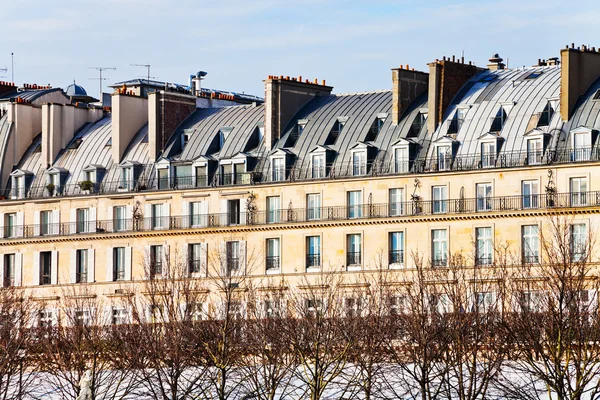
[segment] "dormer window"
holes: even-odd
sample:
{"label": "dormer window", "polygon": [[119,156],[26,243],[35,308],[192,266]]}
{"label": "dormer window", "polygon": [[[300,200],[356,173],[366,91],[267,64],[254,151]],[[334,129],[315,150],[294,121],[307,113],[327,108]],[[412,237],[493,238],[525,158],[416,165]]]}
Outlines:
{"label": "dormer window", "polygon": [[418,136],[426,122],[428,113],[419,112],[413,121],[410,128],[409,132],[408,132],[406,137],[411,138],[418,137]]}
{"label": "dormer window", "polygon": [[334,123],[329,133],[325,142],[325,145],[334,145],[341,134],[343,130],[344,126],[344,123],[338,119]]}
{"label": "dormer window", "polygon": [[325,164],[325,154],[313,154],[311,158],[311,177],[314,179],[318,179],[326,177]]}
{"label": "dormer window", "polygon": [[184,132],[181,136],[181,149],[183,150],[188,143],[189,141],[189,134]]}
{"label": "dormer window", "polygon": [[135,186],[135,181],[136,177],[135,164],[129,161],[124,161],[120,166],[119,183],[118,190],[124,190],[131,191]]}
{"label": "dormer window", "polygon": [[505,111],[503,107],[502,108],[501,106],[496,115],[492,120],[491,126],[490,128],[490,132],[500,132],[502,129],[504,125],[507,116]]}
{"label": "dormer window", "polygon": [[64,179],[68,173],[68,171],[64,169],[55,167],[50,167],[46,172],[46,180],[45,195],[50,196],[55,196],[61,194],[63,189],[64,183]]}
{"label": "dormer window", "polygon": [[298,139],[302,134],[304,130],[307,121],[305,120],[298,120],[298,121],[292,130],[286,142],[285,147],[294,147]]}
{"label": "dormer window", "polygon": [[281,157],[275,157],[271,159],[272,175],[272,181],[285,181],[285,158]]}
{"label": "dormer window", "polygon": [[547,103],[544,109],[541,113],[538,122],[537,127],[548,126],[554,113],[554,109],[549,101]]}
{"label": "dormer window", "polygon": [[27,190],[32,176],[32,172],[21,170],[17,170],[10,173],[11,181],[11,199],[24,199],[27,194]]}
{"label": "dormer window", "polygon": [[487,142],[481,143],[481,164],[482,168],[490,168],[495,166],[497,151],[496,146],[496,142],[495,141],[491,142]]}
{"label": "dormer window", "polygon": [[161,190],[170,189],[170,163],[167,159],[163,158],[157,162],[156,166],[157,170],[157,177],[158,189]]}
{"label": "dormer window", "polygon": [[445,171],[450,169],[452,159],[451,146],[447,145],[440,145],[436,147],[437,165],[439,171]]}
{"label": "dormer window", "polygon": [[591,146],[591,130],[583,128],[584,129],[577,129],[572,132],[572,161],[588,161],[590,160],[592,144]]}
{"label": "dormer window", "polygon": [[365,138],[365,141],[375,141],[379,133],[380,133],[386,118],[385,116],[377,116],[377,117],[373,122]]}
{"label": "dormer window", "polygon": [[409,170],[409,150],[408,146],[401,146],[403,147],[398,147],[394,149],[394,173],[407,173]]}
{"label": "dormer window", "polygon": [[222,149],[227,139],[230,130],[221,129],[219,132],[219,150]]}
{"label": "dormer window", "polygon": [[358,150],[353,152],[352,157],[352,175],[357,176],[366,175],[367,171],[367,157],[366,150]]}
{"label": "dormer window", "polygon": [[528,165],[536,165],[541,164],[543,152],[543,144],[541,138],[532,138],[527,140],[527,161]]}
{"label": "dormer window", "polygon": [[462,125],[464,121],[466,112],[467,110],[458,108],[460,109],[456,109],[455,113],[453,117],[450,121],[450,123],[448,129],[447,134],[455,134],[459,132]]}
{"label": "dormer window", "polygon": [[188,164],[186,165],[176,165],[174,168],[175,175],[174,184],[175,188],[180,189],[193,187],[192,165]]}
{"label": "dormer window", "polygon": [[543,73],[543,71],[534,71],[526,77],[524,78],[528,80],[532,79],[535,79],[542,75]]}

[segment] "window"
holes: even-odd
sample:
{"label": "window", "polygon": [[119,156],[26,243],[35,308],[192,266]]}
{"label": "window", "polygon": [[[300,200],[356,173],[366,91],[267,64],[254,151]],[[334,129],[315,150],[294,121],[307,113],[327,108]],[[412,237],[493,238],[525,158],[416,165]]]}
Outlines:
{"label": "window", "polygon": [[398,216],[404,214],[404,189],[400,188],[394,188],[389,190],[389,198],[390,216]]}
{"label": "window", "polygon": [[196,302],[192,303],[186,304],[186,317],[195,322],[200,321],[203,319],[204,311],[204,307],[203,303],[199,302]]}
{"label": "window", "polygon": [[192,227],[202,226],[206,226],[208,221],[207,220],[207,215],[203,215],[203,202],[189,202],[190,223]]}
{"label": "window", "polygon": [[527,142],[527,161],[528,165],[539,165],[542,161],[542,155],[543,151],[542,146],[542,139],[528,139]]}
{"label": "window", "polygon": [[361,265],[361,234],[351,234],[347,236],[347,266],[357,265]]}
{"label": "window", "polygon": [[343,130],[344,124],[338,120],[336,120],[333,125],[328,135],[324,144],[327,145],[334,145],[341,134]]}
{"label": "window", "polygon": [[307,220],[319,220],[321,217],[321,194],[307,194]]}
{"label": "window", "polygon": [[113,250],[113,281],[121,281],[125,279],[125,247],[114,247]]}
{"label": "window", "polygon": [[476,228],[475,232],[476,236],[476,265],[488,265],[492,264],[493,252],[492,227],[483,227],[481,228]]}
{"label": "window", "polygon": [[188,188],[193,187],[192,166],[190,165],[178,165],[174,167],[175,173],[175,188]]}
{"label": "window", "polygon": [[538,122],[537,127],[548,126],[554,113],[554,109],[549,101],[540,115]]}
{"label": "window", "polygon": [[294,147],[298,139],[302,134],[304,130],[305,124],[303,123],[298,122],[290,133],[289,137],[285,144],[285,147]]}
{"label": "window", "polygon": [[195,169],[195,187],[204,187],[208,185],[208,170],[207,166],[196,166]]}
{"label": "window", "polygon": [[112,310],[112,316],[111,323],[114,325],[122,325],[127,323],[128,321],[128,313],[127,309],[119,307],[114,307]]}
{"label": "window", "polygon": [[127,208],[126,206],[115,206],[113,209],[113,218],[114,230],[118,232],[127,230],[127,216],[126,212]]}
{"label": "window", "polygon": [[165,229],[167,226],[167,217],[163,213],[163,204],[151,204],[151,226],[153,230],[158,229]]}
{"label": "window", "polygon": [[40,280],[39,278],[40,285],[51,285],[52,265],[52,251],[45,251],[39,253]]}
{"label": "window", "polygon": [[375,141],[382,128],[385,121],[385,118],[377,117],[374,121],[369,130],[364,140],[367,141]]}
{"label": "window", "polygon": [[88,282],[88,249],[77,249],[76,252],[76,283],[83,283]]}
{"label": "window", "polygon": [[54,312],[51,310],[41,310],[38,314],[38,327],[41,328],[49,328],[53,326],[54,326]]}
{"label": "window", "polygon": [[309,317],[314,318],[315,318],[322,313],[323,309],[323,303],[322,299],[318,299],[311,298],[307,299],[306,299],[305,303],[307,312]]}
{"label": "window", "polygon": [[11,254],[6,254],[2,257],[4,257],[4,267],[3,274],[4,280],[2,283],[3,287],[9,287],[14,286],[15,282],[15,253]]}
{"label": "window", "polygon": [[229,131],[220,130],[218,134],[219,136],[219,149],[222,149],[227,139]]}
{"label": "window", "polygon": [[591,154],[591,135],[588,133],[575,133],[573,139],[573,152],[572,161],[589,161]]}
{"label": "window", "polygon": [[4,215],[4,236],[2,237],[9,238],[13,238],[17,236],[17,214],[15,213],[8,213]]}
{"label": "window", "polygon": [[583,206],[587,205],[587,178],[581,177],[576,178],[570,178],[570,194],[571,206]]}
{"label": "window", "polygon": [[538,225],[523,225],[522,228],[522,255],[524,263],[539,263],[539,249],[540,247],[538,231]]}
{"label": "window", "polygon": [[447,254],[448,250],[447,243],[447,230],[443,229],[436,229],[432,231],[432,262],[433,266],[446,266],[447,262]]}
{"label": "window", "polygon": [[518,294],[518,304],[522,312],[531,312],[529,313],[537,312],[541,312],[545,308],[544,304],[545,300],[543,292],[537,291],[523,291]]}
{"label": "window", "polygon": [[272,180],[275,181],[284,181],[285,179],[285,167],[284,158],[272,158],[271,162],[272,168]]}
{"label": "window", "polygon": [[316,154],[312,156],[311,171],[311,175],[313,179],[317,179],[324,178],[326,174],[325,165],[325,154]]}
{"label": "window", "polygon": [[240,254],[239,250],[240,246],[238,241],[230,241],[226,243],[226,253],[227,271],[227,275],[236,274],[240,269]]}
{"label": "window", "polygon": [[76,210],[76,233],[84,233],[91,232],[90,222],[89,215],[89,208],[81,208]]}
{"label": "window", "polygon": [[433,213],[447,213],[447,198],[448,200],[447,191],[447,186],[432,186],[432,198],[433,202],[432,203]]}
{"label": "window", "polygon": [[408,307],[408,302],[406,296],[402,295],[398,296],[391,296],[387,299],[388,307],[390,315],[399,315],[407,311]]}
{"label": "window", "polygon": [[149,322],[153,324],[163,322],[165,314],[164,313],[164,306],[162,305],[154,305],[150,304],[152,305],[148,305],[148,310]]}
{"label": "window", "polygon": [[571,247],[571,260],[574,262],[584,261],[587,255],[587,228],[585,224],[572,224],[570,229],[571,233],[570,243]]}
{"label": "window", "polygon": [[348,191],[347,194],[347,198],[348,218],[361,218],[362,216],[361,193],[361,191]]}
{"label": "window", "polygon": [[353,176],[357,176],[366,175],[367,170],[366,155],[366,151],[355,151],[352,155],[352,172]]}
{"label": "window", "polygon": [[483,183],[481,184],[476,184],[477,202],[477,211],[488,211],[492,210],[492,183]]}
{"label": "window", "polygon": [[496,142],[490,142],[486,143],[481,143],[481,164],[482,168],[490,168],[495,166],[496,160]]}
{"label": "window", "polygon": [[183,150],[189,141],[189,134],[187,133],[183,133],[181,136],[181,149]]}
{"label": "window", "polygon": [[400,147],[394,149],[394,173],[405,173],[409,172],[409,151],[408,147]]}
{"label": "window", "polygon": [[188,244],[188,270],[190,274],[202,273],[202,246],[200,243]]}
{"label": "window", "polygon": [[52,218],[52,211],[41,211],[40,214],[40,234],[43,235],[47,235],[54,234],[54,228]]}
{"label": "window", "polygon": [[132,167],[122,167],[121,170],[120,180],[119,187],[121,189],[131,190],[132,189],[134,185],[133,178],[133,172]]}
{"label": "window", "polygon": [[267,223],[279,223],[281,219],[281,215],[280,196],[270,196],[266,198],[267,216]]}
{"label": "window", "polygon": [[169,168],[159,168],[161,169],[157,169],[158,177],[158,189],[161,190],[165,189],[169,189],[170,185],[169,184]]}
{"label": "window", "polygon": [[473,312],[487,312],[493,308],[495,301],[495,296],[493,292],[476,292],[475,295],[475,302]]}
{"label": "window", "polygon": [[235,199],[233,200],[227,200],[228,222],[229,225],[236,225],[240,224],[241,218],[240,201],[239,199]]}
{"label": "window", "polygon": [[529,75],[524,78],[528,80],[532,79],[535,79],[539,77],[539,76],[543,74],[543,71],[535,71],[529,74]]}
{"label": "window", "polygon": [[162,275],[164,266],[163,265],[163,245],[154,245],[150,247],[150,263],[149,267],[150,271],[150,279]]}
{"label": "window", "polygon": [[503,108],[501,107],[498,111],[496,115],[492,120],[491,126],[490,128],[490,132],[500,132],[502,129],[504,125],[506,118],[506,114]]}
{"label": "window", "polygon": [[391,232],[389,235],[389,264],[404,264],[404,232]]}
{"label": "window", "polygon": [[306,243],[307,257],[306,264],[307,268],[316,267],[321,267],[321,236],[308,236],[306,240],[307,244]]}
{"label": "window", "polygon": [[266,244],[267,251],[266,264],[266,271],[275,271],[280,269],[280,241],[277,237],[272,239],[267,239]]}
{"label": "window", "polygon": [[539,184],[537,180],[533,180],[531,181],[522,181],[522,204],[523,208],[539,208]]}
{"label": "window", "polygon": [[353,318],[361,315],[362,307],[362,299],[359,297],[356,298],[352,297],[348,297],[350,298],[345,298],[345,316],[349,318]]}
{"label": "window", "polygon": [[84,310],[78,309],[80,310],[75,310],[74,320],[75,326],[83,327],[84,326],[89,326],[91,321],[91,314],[89,310]]}
{"label": "window", "polygon": [[407,137],[410,138],[418,137],[418,136],[426,122],[427,118],[427,114],[425,113],[419,112],[413,121],[410,128],[409,132],[407,133]]}
{"label": "window", "polygon": [[16,199],[21,199],[25,198],[26,192],[25,181],[25,177],[23,176],[12,176],[11,181],[12,179],[11,186],[11,198]]}
{"label": "window", "polygon": [[437,162],[438,170],[442,171],[449,170],[451,163],[451,159],[450,146],[439,146],[436,148]]}

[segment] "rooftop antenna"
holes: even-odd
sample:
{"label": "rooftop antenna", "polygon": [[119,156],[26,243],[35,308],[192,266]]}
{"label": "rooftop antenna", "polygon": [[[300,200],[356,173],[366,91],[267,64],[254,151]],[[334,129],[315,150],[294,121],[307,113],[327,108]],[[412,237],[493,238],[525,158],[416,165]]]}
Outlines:
{"label": "rooftop antenna", "polygon": [[14,52],[11,52],[11,79],[14,86]]}
{"label": "rooftop antenna", "polygon": [[107,80],[107,78],[103,77],[103,71],[108,70],[116,70],[116,68],[114,67],[87,67],[90,69],[94,69],[98,71],[99,71],[99,78],[89,78],[92,80],[99,80],[99,99],[101,103],[102,101],[102,92],[103,80]]}
{"label": "rooftop antenna", "polygon": [[147,70],[147,78],[149,82],[150,78],[156,78],[150,76],[150,69],[151,65],[149,64],[130,64],[130,66],[145,67]]}
{"label": "rooftop antenna", "polygon": [[[8,70],[8,68],[6,67],[2,68],[0,68],[0,72],[7,72]],[[0,76],[0,78],[4,78],[7,76]]]}

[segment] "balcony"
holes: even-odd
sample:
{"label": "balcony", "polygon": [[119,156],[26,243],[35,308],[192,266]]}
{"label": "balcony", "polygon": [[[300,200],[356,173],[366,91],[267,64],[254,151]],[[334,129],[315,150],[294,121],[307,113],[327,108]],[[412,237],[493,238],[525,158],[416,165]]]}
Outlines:
{"label": "balcony", "polygon": [[280,257],[278,256],[267,256],[266,259],[266,270],[268,271],[275,270],[279,270],[280,268]]}
{"label": "balcony", "polygon": [[321,258],[320,254],[308,254],[306,257],[306,267],[309,268],[317,268],[321,266]]}
{"label": "balcony", "polygon": [[402,250],[390,250],[389,253],[389,264],[403,264],[404,262],[404,251]]}
{"label": "balcony", "polygon": [[491,265],[492,263],[492,256],[490,255],[484,255],[480,256],[477,256],[475,260],[476,265],[478,266],[482,266]]}
{"label": "balcony", "polygon": [[348,266],[352,266],[361,265],[361,252],[347,252],[346,257],[346,265]]}
{"label": "balcony", "polygon": [[[350,220],[395,218],[400,217],[409,218],[440,214],[440,203],[444,203],[444,217],[474,213],[483,214],[488,213],[539,210],[552,210],[564,208],[580,208],[600,206],[600,191],[594,192],[579,192],[535,195],[535,201],[531,201],[533,195],[524,195],[489,197],[485,199],[485,207],[481,209],[481,199],[473,198],[464,198],[430,201],[419,200],[404,202],[365,204],[350,206],[339,206],[281,209],[278,222],[271,220],[272,212],[262,211],[232,214],[226,213],[216,213],[191,216],[175,216],[155,218],[117,219],[92,221],[88,232],[75,233],[71,228],[72,223],[18,225],[12,226],[17,236],[3,240],[12,240],[45,236],[91,235],[100,233],[141,232],[157,230],[211,229],[228,227],[275,225],[295,223],[313,223]],[[192,226],[191,223],[194,218],[201,222],[201,226]]]}

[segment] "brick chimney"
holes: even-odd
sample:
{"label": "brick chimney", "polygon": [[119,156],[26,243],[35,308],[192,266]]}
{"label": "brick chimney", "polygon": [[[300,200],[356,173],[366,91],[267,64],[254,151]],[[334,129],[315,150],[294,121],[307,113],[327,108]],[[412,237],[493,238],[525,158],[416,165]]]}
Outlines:
{"label": "brick chimney", "polygon": [[407,64],[405,69],[402,65],[398,68],[392,69],[393,97],[392,120],[392,125],[397,125],[403,113],[406,109],[414,100],[427,91],[429,80],[428,73],[414,70],[410,70]]}
{"label": "brick chimney", "polygon": [[274,144],[281,136],[282,131],[300,109],[317,96],[325,96],[330,95],[333,87],[326,85],[324,79],[320,85],[315,78],[314,82],[302,81],[302,77],[294,78],[279,76],[270,76],[264,81],[265,89],[265,135],[266,145],[268,150],[272,149]]}
{"label": "brick chimney", "polygon": [[428,110],[427,127],[429,132],[433,132],[441,121],[451,101],[465,83],[472,77],[481,70],[471,63],[465,64],[463,58],[456,61],[454,55],[452,60],[444,58],[428,64],[429,68],[428,103]]}
{"label": "brick chimney", "polygon": [[589,48],[585,46],[576,49],[573,43],[570,48],[567,44],[566,48],[561,50],[561,62],[562,66],[561,71],[560,108],[561,117],[563,121],[567,121],[572,115],[573,109],[579,97],[584,94],[593,82],[600,77],[600,48],[598,52],[595,47]]}
{"label": "brick chimney", "polygon": [[10,82],[0,81],[0,95],[3,95],[9,93],[14,92],[18,89],[17,88],[14,84]]}
{"label": "brick chimney", "polygon": [[495,71],[505,69],[505,65],[502,61],[504,60],[498,55],[500,54],[496,53],[489,60],[489,64],[487,64],[487,68],[491,71]]}

